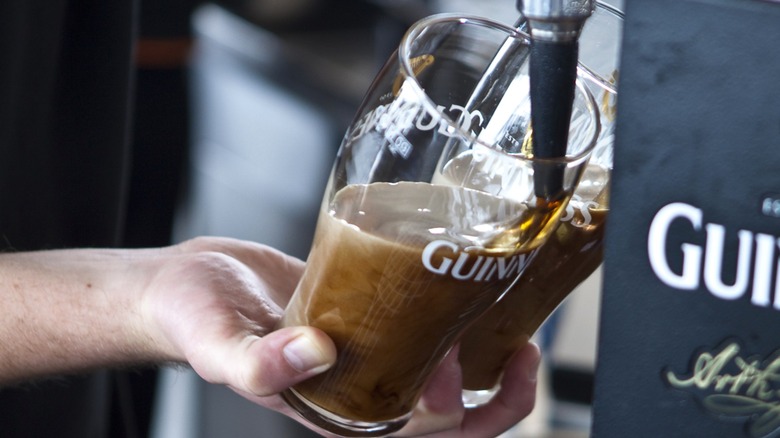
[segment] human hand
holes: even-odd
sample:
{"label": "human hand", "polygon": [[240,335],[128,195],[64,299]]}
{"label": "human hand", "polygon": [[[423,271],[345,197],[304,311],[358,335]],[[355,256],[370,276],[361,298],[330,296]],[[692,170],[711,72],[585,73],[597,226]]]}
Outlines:
{"label": "human hand", "polygon": [[153,336],[171,361],[187,363],[207,382],[224,385],[262,405],[279,411],[283,405],[275,394],[330,367],[336,359],[336,350],[331,340],[320,330],[310,327],[298,327],[275,330],[284,308],[293,292],[304,268],[303,262],[267,246],[229,238],[201,237],[161,250],[162,265],[154,263],[157,273],[144,290],[144,313],[150,315],[150,325],[156,329]]}
{"label": "human hand", "polygon": [[66,374],[76,374],[99,368],[125,367],[175,362],[190,364],[205,380],[257,395],[273,394],[325,369],[335,361],[335,349],[328,336],[312,327],[300,327],[272,332],[303,270],[303,262],[266,246],[232,239],[200,238],[165,248],[141,249],[74,249],[0,254],[0,309],[5,317],[0,320],[0,385]]}
{"label": "human hand", "polygon": [[462,402],[461,369],[457,360],[458,354],[457,347],[450,352],[436,372],[431,378],[410,422],[395,436],[401,437],[422,436],[433,438],[485,438],[498,436],[519,422],[531,413],[535,404],[537,373],[541,357],[539,348],[536,344],[528,343],[512,357],[506,368],[501,381],[501,388],[487,404],[474,408],[465,409]]}
{"label": "human hand", "polygon": [[[273,331],[303,271],[304,263],[266,246],[231,239],[200,238],[162,250],[170,258],[148,289],[147,307],[162,335],[162,343],[175,354],[172,359],[189,363],[200,376],[211,383],[224,384],[251,401],[294,418],[324,436],[334,436],[306,422],[287,406],[277,394],[302,380],[326,370],[336,359],[335,346],[324,333],[312,327],[293,327]],[[451,352],[432,377],[408,425],[395,436],[418,436],[475,438],[496,436],[528,415],[533,407],[535,398],[535,376],[539,358],[538,347],[530,345],[518,353],[508,367],[500,391],[490,404],[474,409],[465,409],[461,401],[461,377],[456,351]]]}
{"label": "human hand", "polygon": [[[323,332],[309,326],[274,329],[302,273],[304,263],[268,247],[250,242],[220,238],[200,238],[162,249],[74,249],[0,254],[0,291],[4,318],[0,318],[0,386],[63,374],[76,374],[99,368],[122,367],[175,362],[189,364],[204,380],[229,387],[252,401],[305,422],[283,403],[277,393],[330,367],[337,358],[333,343]],[[518,354],[506,373],[502,390],[493,403],[471,411],[462,409],[460,371],[454,351],[434,374],[409,424],[398,436],[450,436],[471,438],[493,436],[523,418],[530,411],[534,398],[533,372],[539,352],[531,346]],[[331,435],[308,425],[325,436]]]}

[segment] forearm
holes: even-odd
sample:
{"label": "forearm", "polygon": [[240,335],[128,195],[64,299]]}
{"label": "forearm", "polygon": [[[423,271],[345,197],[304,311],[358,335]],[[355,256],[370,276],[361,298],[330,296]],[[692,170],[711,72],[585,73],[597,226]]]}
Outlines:
{"label": "forearm", "polygon": [[149,251],[107,250],[89,249],[0,254],[0,384],[48,375],[78,372],[98,367],[123,365],[168,360],[145,329],[139,296],[144,286],[135,282],[144,277],[139,271],[151,268],[146,260]]}
{"label": "forearm", "polygon": [[[276,394],[331,367],[338,357],[335,346],[325,333],[310,326],[274,329],[303,272],[304,263],[269,247],[250,242],[223,238],[199,238],[166,248],[135,250],[103,250],[89,249],[0,254],[0,386],[47,376],[77,373],[101,367],[120,367],[177,362],[189,365],[207,382],[226,385],[254,402],[297,418]],[[461,383],[455,372],[457,355],[453,354],[449,364],[423,397],[425,401],[407,436],[448,429],[439,436],[482,436],[468,431],[503,429],[528,414],[533,404],[533,388],[534,350],[519,356],[513,371],[505,373],[500,402],[466,412],[461,403]]]}

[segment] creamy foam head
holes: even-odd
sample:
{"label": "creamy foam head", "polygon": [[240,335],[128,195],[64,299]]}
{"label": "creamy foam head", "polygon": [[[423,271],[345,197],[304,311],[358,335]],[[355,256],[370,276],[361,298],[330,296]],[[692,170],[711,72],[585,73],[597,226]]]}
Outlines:
{"label": "creamy foam head", "polygon": [[523,216],[529,211],[525,205],[475,190],[460,187],[408,182],[394,183],[376,183],[368,185],[349,185],[336,194],[331,204],[329,214],[365,232],[394,242],[402,235],[404,241],[409,242],[411,236],[417,236],[420,244],[437,239],[445,239],[465,247],[482,247],[496,241],[496,236],[509,232],[516,224],[518,218]]}

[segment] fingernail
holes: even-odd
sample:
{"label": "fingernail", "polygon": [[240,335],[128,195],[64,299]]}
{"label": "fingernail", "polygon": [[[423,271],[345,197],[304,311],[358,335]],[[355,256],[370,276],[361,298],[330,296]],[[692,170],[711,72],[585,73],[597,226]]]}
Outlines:
{"label": "fingernail", "polygon": [[291,366],[300,372],[320,372],[329,368],[331,364],[328,358],[315,342],[305,335],[302,335],[295,338],[286,345],[283,349],[283,355]]}
{"label": "fingernail", "polygon": [[529,372],[528,377],[531,382],[536,381],[538,377],[538,373],[541,361],[541,357],[537,356],[531,366],[529,370]]}

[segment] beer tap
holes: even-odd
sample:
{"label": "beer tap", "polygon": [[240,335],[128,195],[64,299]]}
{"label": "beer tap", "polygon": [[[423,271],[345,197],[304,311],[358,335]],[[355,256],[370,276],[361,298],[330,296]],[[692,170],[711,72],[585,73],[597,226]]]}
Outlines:
{"label": "beer tap", "polygon": [[[533,156],[541,158],[557,158],[566,156],[569,127],[574,97],[578,55],[578,40],[585,21],[592,13],[595,7],[594,0],[517,0],[517,6],[527,22],[528,32],[531,37],[531,46],[529,70],[530,79],[533,139]],[[559,166],[541,165],[535,168],[535,182],[537,197],[553,201],[557,198],[563,183],[564,169]]]}

